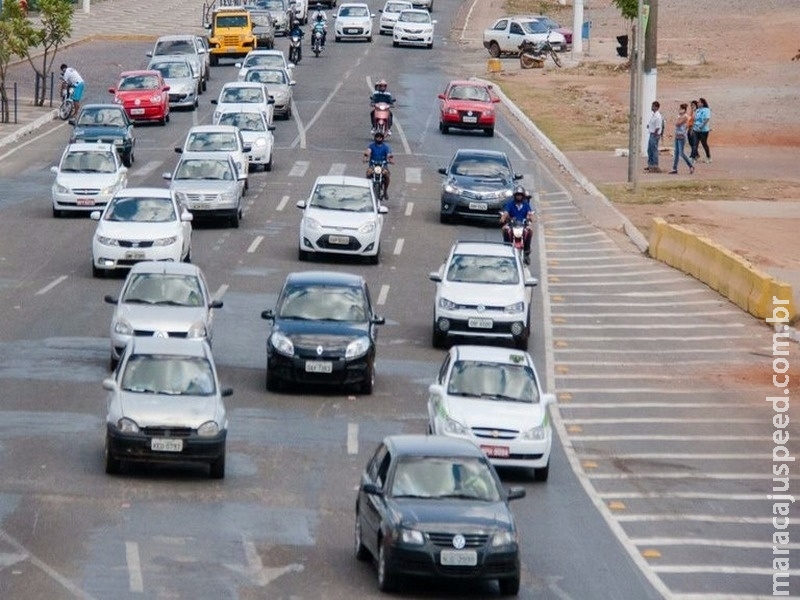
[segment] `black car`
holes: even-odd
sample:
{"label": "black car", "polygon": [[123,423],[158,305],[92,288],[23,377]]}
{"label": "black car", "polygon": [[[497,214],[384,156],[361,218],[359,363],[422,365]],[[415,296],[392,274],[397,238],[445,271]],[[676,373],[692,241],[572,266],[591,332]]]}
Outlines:
{"label": "black car", "polygon": [[249,10],[253,24],[253,32],[257,40],[257,48],[262,49],[271,49],[274,47],[275,29],[272,13],[266,9],[262,10],[252,8]]}
{"label": "black car", "polygon": [[384,324],[385,319],[374,314],[367,284],[361,276],[327,271],[289,273],[279,295],[275,309],[262,311],[261,317],[272,322],[272,328],[267,340],[266,387],[268,391],[275,391],[283,384],[325,384],[354,386],[362,394],[372,394],[374,383],[377,326]]}
{"label": "black car", "polygon": [[479,149],[458,149],[454,155],[448,167],[439,168],[438,172],[446,177],[442,187],[440,222],[447,223],[459,218],[498,222],[500,213],[504,205],[513,195],[514,183],[524,176],[515,172],[510,160],[505,152]]}
{"label": "black car", "polygon": [[133,132],[133,124],[122,106],[117,104],[85,104],[81,109],[76,119],[70,119],[69,123],[74,126],[70,139],[70,143],[79,142],[100,142],[114,144],[125,166],[130,168],[135,159],[135,138]]}
{"label": "black car", "polygon": [[480,448],[467,439],[428,435],[396,435],[384,438],[369,462],[361,479],[355,510],[355,553],[358,560],[373,558],[377,563],[378,588],[382,591],[391,591],[399,586],[401,576],[429,578],[498,580],[503,595],[517,595],[520,587],[520,562],[517,529],[507,502],[526,496],[523,488],[505,489],[493,467]]}

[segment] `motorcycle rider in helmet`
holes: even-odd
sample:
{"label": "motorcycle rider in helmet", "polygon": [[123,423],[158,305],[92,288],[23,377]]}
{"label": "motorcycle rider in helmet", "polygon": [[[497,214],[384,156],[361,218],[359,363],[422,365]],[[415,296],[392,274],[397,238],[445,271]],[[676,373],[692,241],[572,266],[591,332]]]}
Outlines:
{"label": "motorcycle rider in helmet", "polygon": [[[390,106],[394,104],[395,100],[392,95],[388,90],[388,82],[384,79],[380,79],[375,85],[375,90],[371,96],[370,102],[372,109],[370,113],[371,125],[371,133],[374,134],[376,128],[375,115],[375,111],[374,107],[376,103],[381,102],[388,103]],[[390,109],[387,135],[391,135],[391,130],[393,123],[393,113]]]}
{"label": "motorcycle rider in helmet", "polygon": [[[300,43],[297,48],[297,58],[296,63],[299,63],[302,58],[302,40],[304,36],[304,31],[300,25],[299,21],[296,21],[289,33],[290,38],[293,37],[297,37],[300,39]],[[290,49],[290,57],[291,55],[291,47]]]}
{"label": "motorcycle rider in helmet", "polygon": [[366,178],[370,179],[373,174],[373,167],[376,165],[384,165],[384,199],[388,201],[388,189],[390,182],[390,173],[387,165],[394,162],[392,150],[390,146],[384,142],[384,135],[380,132],[374,133],[374,140],[364,152],[364,162],[368,162],[368,167],[366,173]]}
{"label": "motorcycle rider in helmet", "polygon": [[318,3],[313,14],[312,15],[313,29],[321,28],[322,36],[321,44],[324,48],[327,34],[327,15],[322,9],[322,5]]}
{"label": "motorcycle rider in helmet", "polygon": [[531,224],[535,215],[535,212],[530,203],[530,196],[522,186],[516,186],[513,193],[513,197],[505,203],[500,218],[504,243],[513,243],[513,235],[511,229],[511,224],[514,220],[527,223],[523,231],[523,252],[524,262],[526,265],[530,264],[530,247],[532,236]]}

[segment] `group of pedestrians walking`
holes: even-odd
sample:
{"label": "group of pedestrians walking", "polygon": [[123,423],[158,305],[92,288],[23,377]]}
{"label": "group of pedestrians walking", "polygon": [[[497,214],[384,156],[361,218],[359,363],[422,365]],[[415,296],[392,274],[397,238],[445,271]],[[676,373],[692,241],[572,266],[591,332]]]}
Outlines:
{"label": "group of pedestrians walking", "polygon": [[[677,174],[680,161],[684,161],[688,167],[690,175],[694,173],[695,165],[700,159],[699,150],[701,146],[705,154],[705,163],[712,163],[708,139],[710,128],[711,111],[706,99],[702,97],[689,103],[680,104],[674,128],[674,156],[672,170],[668,174]],[[664,133],[665,120],[660,111],[660,105],[659,101],[654,101],[651,106],[652,112],[647,124],[648,138],[647,156],[648,162],[645,171],[651,173],[659,173],[659,145]],[[690,148],[690,155],[686,155],[685,151],[687,140]]]}

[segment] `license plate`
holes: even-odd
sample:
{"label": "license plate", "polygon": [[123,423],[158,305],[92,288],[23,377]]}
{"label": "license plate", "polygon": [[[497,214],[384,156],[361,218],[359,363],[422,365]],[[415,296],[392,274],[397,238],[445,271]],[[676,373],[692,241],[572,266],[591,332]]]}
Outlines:
{"label": "license plate", "polygon": [[78,198],[75,203],[79,206],[94,206],[95,204],[95,200],[87,198]]}
{"label": "license plate", "polygon": [[484,211],[488,210],[488,205],[487,203],[475,202],[470,202],[469,205],[469,209],[472,210],[477,210]]}
{"label": "license plate", "polygon": [[344,236],[330,235],[328,238],[329,243],[339,245],[345,245],[349,244],[349,236]]}
{"label": "license plate", "polygon": [[305,371],[311,373],[332,373],[332,362],[328,361],[306,361],[305,367]]}
{"label": "license plate", "polygon": [[155,451],[172,452],[181,452],[183,449],[183,439],[163,438],[153,438],[151,441],[151,450]]}
{"label": "license plate", "polygon": [[125,258],[128,259],[137,260],[141,260],[145,258],[145,253],[142,251],[126,251],[125,254]]}
{"label": "license plate", "polygon": [[467,123],[477,123],[478,118],[474,116],[465,116],[462,118],[462,122]]}
{"label": "license plate", "polygon": [[141,108],[133,108],[135,109],[131,109],[131,114],[134,115],[141,115],[145,114],[145,109]]}
{"label": "license plate", "polygon": [[355,28],[345,28],[344,31],[344,33],[349,34],[357,34],[359,33],[359,29]]}
{"label": "license plate", "polygon": [[500,446],[487,446],[481,445],[480,447],[488,457],[507,458],[510,456],[510,451],[508,447]]}
{"label": "license plate", "polygon": [[440,554],[440,564],[447,566],[477,566],[477,552],[470,550],[442,550]]}
{"label": "license plate", "polygon": [[481,318],[470,318],[468,321],[469,328],[480,329],[491,329],[493,326],[493,322],[491,319]]}
{"label": "license plate", "polygon": [[211,208],[211,203],[205,202],[191,202],[190,205],[190,209],[195,210],[206,210]]}
{"label": "license plate", "polygon": [[228,53],[233,53],[237,52],[237,48],[227,48],[226,51]]}

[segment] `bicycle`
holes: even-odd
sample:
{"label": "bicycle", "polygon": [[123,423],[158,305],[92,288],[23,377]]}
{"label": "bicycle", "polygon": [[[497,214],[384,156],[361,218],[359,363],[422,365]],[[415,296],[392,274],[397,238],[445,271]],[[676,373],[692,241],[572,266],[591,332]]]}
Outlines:
{"label": "bicycle", "polygon": [[61,103],[58,109],[58,115],[61,120],[67,120],[71,117],[74,110],[75,103],[73,99],[74,86],[70,85],[64,85],[61,90]]}

